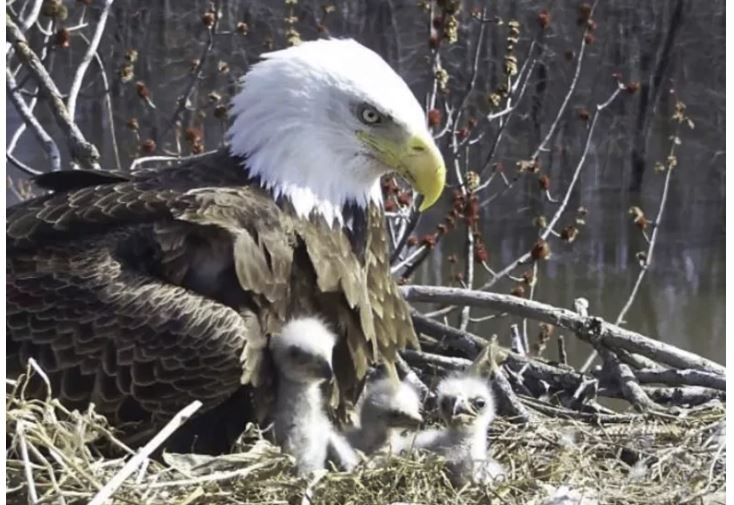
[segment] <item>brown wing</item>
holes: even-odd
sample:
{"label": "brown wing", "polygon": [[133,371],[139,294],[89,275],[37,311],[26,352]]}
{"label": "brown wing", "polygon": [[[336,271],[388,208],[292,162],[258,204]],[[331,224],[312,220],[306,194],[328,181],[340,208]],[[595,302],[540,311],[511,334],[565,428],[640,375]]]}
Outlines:
{"label": "brown wing", "polygon": [[100,411],[118,422],[159,420],[167,418],[196,398],[211,406],[221,403],[240,386],[243,353],[249,337],[260,332],[255,314],[240,312],[183,288],[165,283],[132,270],[120,260],[118,249],[125,241],[137,239],[138,230],[130,229],[60,247],[53,245],[37,252],[22,252],[9,261],[7,292],[8,372],[18,371],[28,357],[34,357],[48,374],[59,398],[73,406],[84,406],[92,400]]}
{"label": "brown wing", "polygon": [[56,394],[69,404],[82,405],[94,400],[100,411],[117,420],[154,420],[166,418],[196,397],[209,409],[223,401],[244,383],[257,384],[263,375],[262,356],[269,327],[280,325],[288,305],[291,258],[295,241],[287,218],[264,192],[248,186],[244,171],[225,156],[209,162],[138,174],[87,188],[75,172],[70,183],[59,178],[49,183],[74,188],[8,208],[7,239],[7,349],[8,373],[18,374],[28,357],[35,357],[50,374]]}

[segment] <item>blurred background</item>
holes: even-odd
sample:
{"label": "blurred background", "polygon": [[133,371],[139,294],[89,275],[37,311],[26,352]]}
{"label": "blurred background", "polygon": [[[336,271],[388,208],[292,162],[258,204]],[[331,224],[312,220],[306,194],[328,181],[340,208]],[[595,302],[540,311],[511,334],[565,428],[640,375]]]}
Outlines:
{"label": "blurred background", "polygon": [[[552,217],[583,154],[591,115],[619,84],[626,89],[600,115],[578,180],[558,229],[582,217],[575,240],[549,239],[552,257],[538,262],[534,298],[549,304],[571,308],[576,297],[588,298],[591,312],[613,322],[626,302],[641,268],[636,254],[648,246],[629,209],[636,205],[652,220],[659,205],[665,175],[654,172],[656,161],[665,163],[674,134],[681,139],[651,266],[625,319],[627,328],[725,362],[725,177],[724,124],[725,34],[724,1],[696,2],[692,0],[600,1],[595,5],[572,2],[515,0],[481,1],[351,0],[328,2],[304,0],[266,1],[118,0],[113,3],[97,55],[89,67],[79,96],[76,118],[83,133],[100,149],[104,169],[127,169],[138,157],[189,155],[220,148],[227,123],[227,104],[239,81],[262,52],[320,37],[352,37],[381,54],[405,79],[427,108],[437,110],[435,132],[449,164],[449,187],[442,201],[419,220],[406,254],[433,235],[452,207],[452,189],[458,186],[453,162],[464,178],[470,171],[479,174],[480,230],[488,267],[498,271],[532,248],[538,237],[537,217]],[[104,1],[45,1],[39,19],[25,34],[63,93],[68,91],[75,71],[93,35]],[[460,227],[440,236],[431,251],[409,274],[406,282],[458,286],[465,282],[466,233]],[[27,183],[29,170],[48,171],[50,164],[32,134],[18,131],[23,121],[9,103],[6,118],[8,149],[27,169],[6,163],[8,205],[34,194]],[[37,117],[56,141],[67,164],[66,145],[42,99],[36,106],[34,83],[21,70],[15,77]],[[507,343],[510,325],[522,322],[510,317],[483,318],[486,314],[475,310],[466,329],[481,335],[496,333]],[[519,83],[511,114],[487,120],[510,104],[501,91],[508,79],[508,54],[515,58],[518,71],[509,81]],[[518,171],[518,161],[529,160],[555,123],[553,134],[537,159],[538,171]],[[696,126],[679,128],[671,118],[679,101]],[[572,365],[581,363],[589,349],[566,338]],[[491,290],[508,293],[523,283],[504,277]],[[473,287],[483,285],[489,274],[477,263]],[[451,137],[469,140],[455,157]],[[15,0],[10,7],[22,15],[31,3]],[[445,126],[463,102],[461,123]],[[526,328],[531,340],[541,329],[531,321]],[[519,277],[533,266],[521,264],[513,273]],[[538,185],[541,176],[548,176],[548,194]]]}

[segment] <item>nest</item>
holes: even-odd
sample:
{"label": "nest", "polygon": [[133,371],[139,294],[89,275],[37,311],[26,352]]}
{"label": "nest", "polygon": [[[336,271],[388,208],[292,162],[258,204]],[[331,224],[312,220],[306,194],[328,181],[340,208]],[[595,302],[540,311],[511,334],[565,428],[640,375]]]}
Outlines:
{"label": "nest", "polygon": [[[8,503],[82,503],[209,504],[264,503],[374,504],[439,503],[474,504],[487,503],[563,505],[683,503],[723,503],[725,484],[725,411],[722,405],[712,405],[683,416],[641,416],[629,424],[595,425],[569,419],[540,417],[524,424],[512,424],[501,418],[492,423],[490,438],[491,455],[505,466],[507,476],[493,485],[453,488],[438,457],[430,455],[380,456],[367,461],[352,473],[327,471],[308,480],[295,476],[292,458],[281,453],[255,426],[248,426],[232,454],[217,457],[192,454],[164,454],[156,459],[145,457],[121,443],[104,417],[95,413],[93,407],[83,412],[68,410],[50,395],[44,399],[27,398],[24,392],[25,376],[16,381],[8,381],[6,426],[8,437],[6,488]],[[98,449],[101,445],[114,448],[120,456],[106,458]],[[110,499],[100,499],[107,492]]]}

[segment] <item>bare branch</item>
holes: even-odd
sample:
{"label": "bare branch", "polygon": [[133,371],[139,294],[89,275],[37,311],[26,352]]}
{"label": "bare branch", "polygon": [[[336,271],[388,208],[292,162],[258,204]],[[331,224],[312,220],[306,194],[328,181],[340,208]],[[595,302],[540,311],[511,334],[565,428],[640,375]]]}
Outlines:
{"label": "bare branch", "polygon": [[73,122],[75,115],[77,98],[80,90],[88,67],[95,55],[105,29],[107,20],[112,4],[114,0],[105,0],[103,4],[100,16],[92,38],[84,55],[76,70],[70,89],[67,101],[68,113]]}
{"label": "bare branch", "polygon": [[[59,150],[55,142],[52,138],[46,131],[34,115],[21,95],[14,78],[9,67],[6,67],[6,79],[7,91],[10,98],[15,107],[27,126],[34,134],[39,142],[43,147],[50,162],[52,171],[57,171],[61,169],[61,158]],[[9,150],[8,157],[12,156]]]}
{"label": "bare branch", "polygon": [[38,18],[43,4],[43,0],[34,0],[31,9],[26,17],[21,24],[21,30],[24,32],[28,31]]}
{"label": "bare branch", "polygon": [[25,164],[19,160],[8,151],[6,153],[7,160],[14,166],[23,172],[30,176],[37,176],[43,173],[43,172],[34,169]]}
{"label": "bare branch", "polygon": [[[546,240],[552,232],[554,227],[560,219],[568,204],[583,167],[590,148],[594,130],[600,113],[610,105],[622,89],[618,86],[606,101],[596,106],[596,109],[587,132],[583,151],[574,171],[572,179],[558,208],[554,214],[546,228],[541,232],[540,237],[542,240]],[[532,256],[529,251],[512,262],[500,271],[482,286],[480,289],[485,290],[490,288],[497,282],[504,277],[508,275],[519,265],[528,262]]]}
{"label": "bare branch", "polygon": [[19,58],[25,65],[37,83],[40,91],[47,97],[54,116],[61,130],[66,137],[72,157],[82,166],[89,169],[99,169],[99,154],[95,146],[87,141],[78,127],[69,114],[60,92],[40,60],[28,43],[25,37],[16,24],[7,15],[6,24],[8,41],[13,45]]}

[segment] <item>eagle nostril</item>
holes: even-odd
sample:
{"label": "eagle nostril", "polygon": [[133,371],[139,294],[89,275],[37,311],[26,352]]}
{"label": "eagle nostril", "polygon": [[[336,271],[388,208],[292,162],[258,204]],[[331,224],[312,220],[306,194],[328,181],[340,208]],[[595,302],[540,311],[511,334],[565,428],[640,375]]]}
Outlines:
{"label": "eagle nostril", "polygon": [[424,145],[420,144],[415,144],[412,146],[412,150],[415,152],[422,152],[426,151],[426,147]]}

